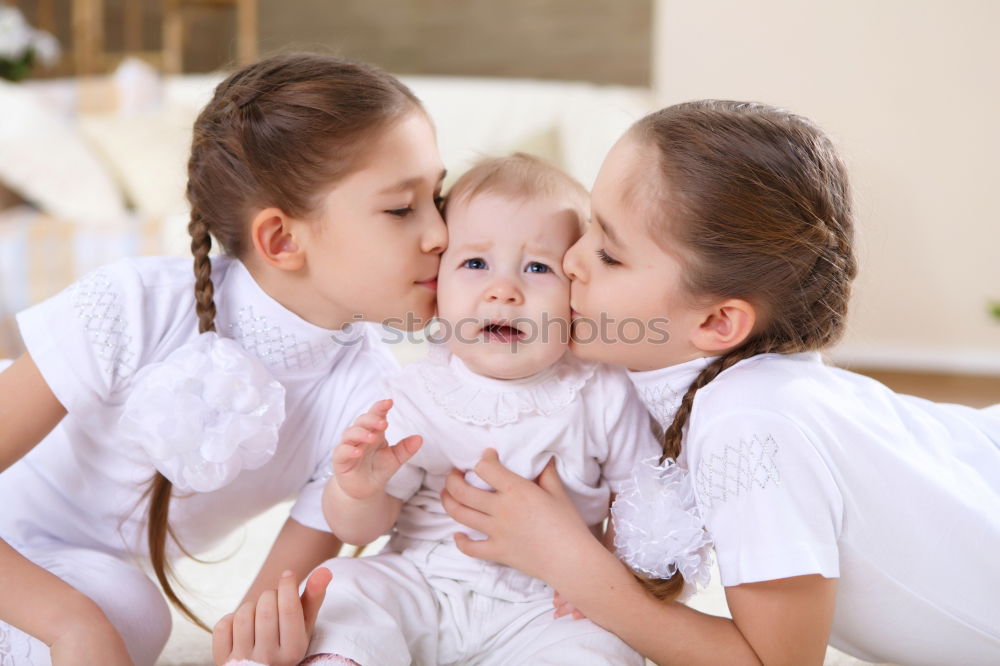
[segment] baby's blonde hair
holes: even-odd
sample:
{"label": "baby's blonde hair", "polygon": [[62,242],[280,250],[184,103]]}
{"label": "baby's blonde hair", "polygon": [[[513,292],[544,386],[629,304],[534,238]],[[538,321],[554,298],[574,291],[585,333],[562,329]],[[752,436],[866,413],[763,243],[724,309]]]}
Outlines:
{"label": "baby's blonde hair", "polygon": [[589,192],[576,180],[554,165],[536,156],[521,152],[516,152],[508,156],[483,159],[466,171],[451,187],[446,197],[443,212],[446,219],[449,208],[457,203],[467,203],[477,196],[488,193],[496,194],[516,199],[528,199],[540,197],[552,197],[564,199],[569,209],[575,212],[582,232],[590,217]]}

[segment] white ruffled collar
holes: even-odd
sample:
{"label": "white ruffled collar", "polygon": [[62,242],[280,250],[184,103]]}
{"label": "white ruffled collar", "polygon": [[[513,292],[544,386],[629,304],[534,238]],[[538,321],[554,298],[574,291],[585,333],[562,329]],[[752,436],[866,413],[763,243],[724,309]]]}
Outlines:
{"label": "white ruffled collar", "polygon": [[496,426],[514,423],[526,414],[535,413],[547,416],[571,403],[596,370],[597,363],[580,359],[567,352],[556,363],[533,375],[519,379],[505,380],[486,377],[473,372],[443,344],[431,342],[428,357],[418,363],[417,370],[429,394],[449,416],[465,423]]}
{"label": "white ruffled collar", "polygon": [[716,357],[706,357],[659,369],[647,371],[629,371],[628,376],[633,383],[643,403],[664,430],[669,427],[685,393],[697,377]]}
{"label": "white ruffled collar", "polygon": [[303,319],[280,304],[262,289],[240,260],[220,256],[213,261],[213,272],[224,267],[224,275],[217,285],[217,325],[220,335],[234,339],[241,347],[264,363],[276,376],[314,371],[326,371],[345,349],[362,342],[364,327],[360,324],[350,324],[341,331],[334,331],[317,326]]}

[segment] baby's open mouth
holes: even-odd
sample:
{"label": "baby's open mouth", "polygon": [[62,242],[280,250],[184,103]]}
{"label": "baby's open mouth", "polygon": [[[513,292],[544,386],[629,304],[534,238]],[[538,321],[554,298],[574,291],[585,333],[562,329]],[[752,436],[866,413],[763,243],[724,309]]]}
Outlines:
{"label": "baby's open mouth", "polygon": [[524,339],[525,334],[509,322],[490,322],[481,329],[485,341],[490,342],[500,342],[507,343],[520,341]]}

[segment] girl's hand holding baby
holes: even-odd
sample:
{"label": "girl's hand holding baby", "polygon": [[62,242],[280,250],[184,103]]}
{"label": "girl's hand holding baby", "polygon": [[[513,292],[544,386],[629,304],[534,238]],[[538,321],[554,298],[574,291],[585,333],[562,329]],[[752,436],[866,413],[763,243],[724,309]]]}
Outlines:
{"label": "girl's hand holding baby", "polygon": [[560,572],[580,570],[568,562],[568,558],[579,557],[592,550],[603,551],[603,547],[587,526],[563,487],[554,463],[550,462],[535,483],[512,472],[501,464],[495,450],[487,449],[474,469],[480,477],[496,491],[483,491],[468,484],[461,473],[453,470],[449,475],[442,496],[443,506],[450,516],[459,522],[488,536],[486,540],[473,540],[461,533],[455,535],[456,543],[460,550],[469,556],[496,561],[541,579],[560,590],[574,587],[568,583],[563,587],[559,578]]}
{"label": "girl's hand holding baby", "polygon": [[246,660],[270,666],[295,666],[305,657],[317,616],[331,578],[330,570],[322,567],[315,570],[307,580],[303,594],[299,596],[294,575],[289,571],[283,574],[276,589],[263,592],[256,604],[248,600],[234,613],[229,614],[220,619],[213,630],[213,659],[217,665]]}
{"label": "girl's hand holding baby", "polygon": [[388,425],[386,418],[393,401],[387,399],[375,403],[369,411],[359,416],[344,434],[342,441],[333,451],[333,468],[336,481],[342,491],[351,498],[361,500],[369,498],[383,490],[388,481],[404,463],[418,451],[423,440],[418,434],[407,437],[390,447],[384,434]]}

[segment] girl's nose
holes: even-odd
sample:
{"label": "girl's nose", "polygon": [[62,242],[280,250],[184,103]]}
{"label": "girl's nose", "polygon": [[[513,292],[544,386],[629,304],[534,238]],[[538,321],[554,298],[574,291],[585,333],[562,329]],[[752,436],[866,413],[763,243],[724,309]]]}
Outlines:
{"label": "girl's nose", "polygon": [[520,289],[510,281],[506,280],[496,280],[488,287],[484,293],[484,301],[491,303],[500,303],[506,305],[520,305],[524,303],[524,298]]}
{"label": "girl's nose", "polygon": [[428,224],[429,226],[424,232],[421,239],[421,249],[424,253],[440,255],[446,249],[448,242],[447,228],[440,213],[435,209]]}
{"label": "girl's nose", "polygon": [[586,281],[586,276],[581,255],[584,250],[582,246],[586,237],[582,237],[565,253],[563,261],[563,271],[571,281]]}

